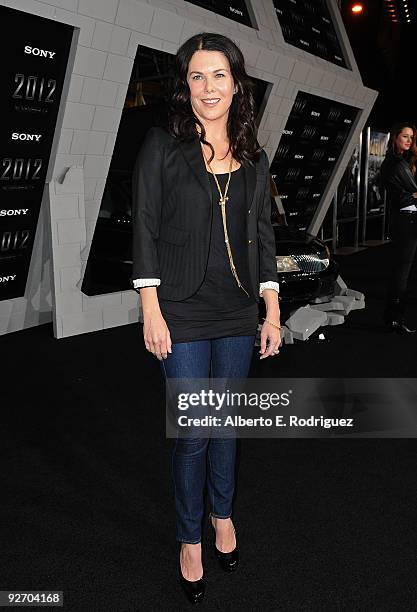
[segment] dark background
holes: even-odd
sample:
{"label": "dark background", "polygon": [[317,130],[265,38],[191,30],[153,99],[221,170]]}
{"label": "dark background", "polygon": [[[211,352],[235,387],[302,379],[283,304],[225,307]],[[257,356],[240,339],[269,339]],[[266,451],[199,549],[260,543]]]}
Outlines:
{"label": "dark background", "polygon": [[[341,0],[342,16],[364,85],[380,92],[366,125],[387,129],[394,122],[403,120],[417,122],[417,106],[414,91],[417,24],[417,8],[414,0],[407,2],[411,21],[407,24],[401,0],[396,0],[392,3],[397,13],[391,14],[387,10],[388,3],[383,0],[369,0],[362,2],[364,9],[361,15],[356,16],[351,13],[351,6],[356,3],[349,0]],[[398,21],[394,22],[395,17]]]}

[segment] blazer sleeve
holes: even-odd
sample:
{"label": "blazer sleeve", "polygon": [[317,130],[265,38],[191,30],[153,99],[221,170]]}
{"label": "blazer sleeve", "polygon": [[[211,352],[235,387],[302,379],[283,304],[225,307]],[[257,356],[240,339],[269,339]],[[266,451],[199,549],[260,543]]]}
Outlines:
{"label": "blazer sleeve", "polygon": [[158,133],[158,128],[152,127],[147,133],[136,160],[133,172],[132,183],[132,228],[133,232],[132,245],[132,255],[133,263],[131,281],[134,288],[144,286],[160,284],[160,272],[156,244],[159,234],[163,195],[162,177],[163,169],[163,148],[161,139]]}
{"label": "blazer sleeve", "polygon": [[262,295],[262,290],[268,288],[272,288],[278,291],[278,276],[276,258],[276,253],[275,236],[271,220],[271,198],[269,174],[269,163],[265,151],[261,151],[264,158],[263,169],[266,175],[266,182],[264,194],[258,218],[258,227],[260,270],[260,292]]}

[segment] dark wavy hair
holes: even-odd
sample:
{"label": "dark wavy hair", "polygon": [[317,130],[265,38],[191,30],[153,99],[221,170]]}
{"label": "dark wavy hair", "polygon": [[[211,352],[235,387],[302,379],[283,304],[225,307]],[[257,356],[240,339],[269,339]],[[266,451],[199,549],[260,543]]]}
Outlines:
{"label": "dark wavy hair", "polygon": [[413,140],[416,133],[416,127],[410,122],[405,121],[396,123],[392,126],[390,130],[390,134],[387,147],[387,153],[399,154],[398,153],[395,146],[395,140],[404,128],[409,128],[413,130]]}
{"label": "dark wavy hair", "polygon": [[[197,50],[220,51],[225,55],[229,62],[231,72],[237,91],[233,96],[227,120],[227,132],[233,157],[241,163],[254,160],[258,161],[261,148],[257,140],[257,131],[255,120],[254,84],[246,72],[244,58],[240,49],[231,39],[218,33],[202,32],[193,36],[184,42],[178,50],[175,59],[175,72],[172,97],[169,110],[168,128],[172,136],[181,140],[188,140],[198,136],[201,142],[208,145],[212,151],[211,162],[214,157],[214,149],[210,143],[205,140],[206,134],[204,127],[198,118],[194,114],[190,100],[190,91],[187,79],[187,74],[190,60]],[[201,134],[197,132],[196,123],[200,126]]]}
{"label": "dark wavy hair", "polygon": [[409,160],[409,164],[410,168],[414,175],[416,175],[417,163],[417,130],[415,127],[414,129],[413,138],[411,148],[410,146]]}

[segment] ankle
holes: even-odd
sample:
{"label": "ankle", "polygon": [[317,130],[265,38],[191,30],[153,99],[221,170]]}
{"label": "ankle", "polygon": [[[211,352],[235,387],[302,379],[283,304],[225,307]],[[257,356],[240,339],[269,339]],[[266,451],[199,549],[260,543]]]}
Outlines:
{"label": "ankle", "polygon": [[212,515],[211,516],[211,520],[214,526],[218,526],[220,527],[228,525],[232,522],[231,517],[223,518],[219,518]]}
{"label": "ankle", "polygon": [[195,544],[183,543],[181,544],[180,555],[181,559],[191,559],[192,561],[201,560],[202,549],[201,548],[201,542]]}

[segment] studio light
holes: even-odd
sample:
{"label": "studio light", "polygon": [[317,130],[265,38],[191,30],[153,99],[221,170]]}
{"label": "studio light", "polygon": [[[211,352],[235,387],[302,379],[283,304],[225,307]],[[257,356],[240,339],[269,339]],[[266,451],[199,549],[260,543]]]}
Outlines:
{"label": "studio light", "polygon": [[351,12],[355,15],[359,15],[359,14],[363,13],[363,8],[364,10],[363,4],[359,3],[354,3],[351,8]]}

